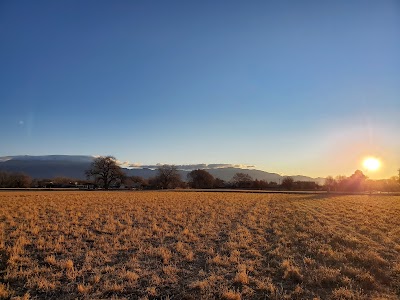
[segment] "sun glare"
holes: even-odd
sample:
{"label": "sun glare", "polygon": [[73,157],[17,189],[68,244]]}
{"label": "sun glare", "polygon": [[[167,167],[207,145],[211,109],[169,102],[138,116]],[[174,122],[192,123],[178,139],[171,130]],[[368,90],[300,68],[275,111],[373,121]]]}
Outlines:
{"label": "sun glare", "polygon": [[380,161],[378,159],[371,157],[364,159],[363,165],[366,169],[370,171],[374,171],[378,169],[380,166]]}

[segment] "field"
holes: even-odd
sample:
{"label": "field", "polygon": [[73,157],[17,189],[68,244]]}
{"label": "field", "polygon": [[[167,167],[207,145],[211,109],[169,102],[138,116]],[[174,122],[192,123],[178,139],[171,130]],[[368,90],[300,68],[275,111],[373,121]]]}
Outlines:
{"label": "field", "polygon": [[254,193],[154,192],[0,192],[0,298],[29,299],[110,299],[357,299],[400,299],[400,196],[259,194]]}

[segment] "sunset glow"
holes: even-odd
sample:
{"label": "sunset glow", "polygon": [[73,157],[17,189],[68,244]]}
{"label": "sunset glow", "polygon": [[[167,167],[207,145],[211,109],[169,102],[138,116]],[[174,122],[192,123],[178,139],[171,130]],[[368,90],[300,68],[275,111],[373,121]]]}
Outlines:
{"label": "sunset glow", "polygon": [[371,157],[364,159],[363,165],[366,169],[370,171],[374,171],[378,169],[379,169],[380,165],[380,161],[378,159]]}

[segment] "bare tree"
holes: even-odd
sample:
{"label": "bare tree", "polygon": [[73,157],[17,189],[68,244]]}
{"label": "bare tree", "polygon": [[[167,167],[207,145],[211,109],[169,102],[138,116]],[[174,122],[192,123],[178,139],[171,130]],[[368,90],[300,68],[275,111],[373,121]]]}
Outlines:
{"label": "bare tree", "polygon": [[348,180],[349,179],[345,176],[343,175],[339,175],[335,177],[336,185],[338,191],[344,191],[346,187]]}
{"label": "bare tree", "polygon": [[400,185],[400,167],[398,170],[398,182]]}
{"label": "bare tree", "polygon": [[131,188],[142,189],[148,185],[148,181],[143,178],[144,177],[138,176],[128,176],[124,178],[123,183],[124,183],[126,187]]}
{"label": "bare tree", "polygon": [[85,172],[88,179],[94,178],[95,182],[100,184],[105,190],[109,189],[111,185],[118,182],[122,180],[124,176],[122,169],[117,163],[115,158],[111,156],[101,157],[95,158],[91,165],[90,169]]}
{"label": "bare tree", "polygon": [[291,190],[293,188],[294,184],[294,179],[291,177],[287,176],[283,178],[281,186],[285,189],[287,190]]}
{"label": "bare tree", "polygon": [[223,180],[217,177],[216,179],[215,177],[213,188],[225,188],[226,186],[226,182]]}
{"label": "bare tree", "polygon": [[204,170],[199,169],[191,171],[188,175],[187,175],[190,187],[195,188],[204,189],[213,188],[215,179],[214,178],[210,173]]}
{"label": "bare tree", "polygon": [[233,176],[232,181],[234,183],[235,187],[242,188],[250,188],[252,184],[253,179],[252,178],[249,174],[243,173],[237,173]]}
{"label": "bare tree", "polygon": [[268,188],[268,182],[265,180],[259,180],[257,179],[253,181],[252,186],[254,189],[258,189],[262,190]]}
{"label": "bare tree", "polygon": [[12,173],[4,172],[0,171],[0,187],[5,188],[26,188],[30,186],[32,181],[31,177],[25,174],[21,173]]}
{"label": "bare tree", "polygon": [[177,166],[171,165],[160,165],[157,170],[158,174],[155,179],[157,181],[159,186],[164,189],[176,188],[177,187],[182,183],[181,178],[181,176],[178,171],[176,167]]}
{"label": "bare tree", "polygon": [[332,176],[327,176],[329,177],[326,177],[324,185],[328,192],[332,191],[336,189],[337,182],[336,181]]}

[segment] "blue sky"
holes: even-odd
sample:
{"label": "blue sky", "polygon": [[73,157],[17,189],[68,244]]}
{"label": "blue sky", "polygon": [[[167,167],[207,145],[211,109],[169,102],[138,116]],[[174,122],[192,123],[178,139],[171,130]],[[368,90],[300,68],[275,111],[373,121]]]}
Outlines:
{"label": "blue sky", "polygon": [[348,175],[361,166],[362,159],[369,155],[380,157],[382,169],[369,177],[391,177],[400,166],[400,5],[398,1],[380,1],[75,1],[1,1],[0,6],[0,129],[0,155],[88,154],[115,155],[119,160],[148,164],[162,163],[183,164],[206,163],[225,163],[255,165],[258,169],[290,175],[301,174],[312,176]]}

